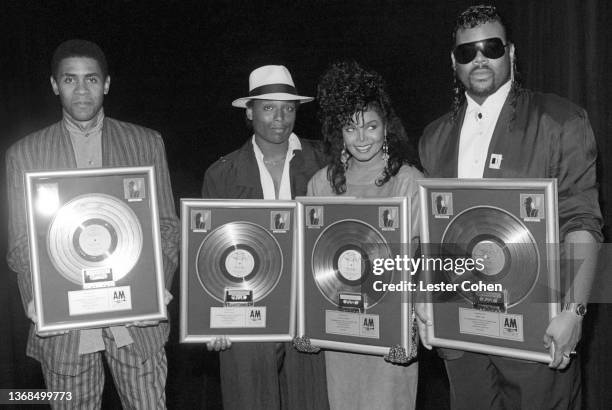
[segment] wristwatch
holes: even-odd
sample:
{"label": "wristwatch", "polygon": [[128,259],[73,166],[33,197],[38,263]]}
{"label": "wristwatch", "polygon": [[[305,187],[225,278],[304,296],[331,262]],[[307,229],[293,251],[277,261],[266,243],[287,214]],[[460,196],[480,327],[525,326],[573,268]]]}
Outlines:
{"label": "wristwatch", "polygon": [[585,305],[580,303],[565,303],[564,302],[562,311],[570,311],[581,317],[585,316],[587,312],[587,309]]}

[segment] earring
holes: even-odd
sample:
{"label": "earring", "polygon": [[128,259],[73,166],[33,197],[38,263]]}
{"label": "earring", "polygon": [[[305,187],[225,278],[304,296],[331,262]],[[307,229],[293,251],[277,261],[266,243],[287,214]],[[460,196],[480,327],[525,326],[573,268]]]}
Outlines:
{"label": "earring", "polygon": [[345,170],[348,168],[348,161],[350,157],[350,155],[346,148],[346,146],[344,142],[340,157],[340,161],[342,164]]}
{"label": "earring", "polygon": [[389,157],[388,150],[388,145],[386,135],[382,146],[382,156],[383,160],[385,163],[385,168],[387,165]]}

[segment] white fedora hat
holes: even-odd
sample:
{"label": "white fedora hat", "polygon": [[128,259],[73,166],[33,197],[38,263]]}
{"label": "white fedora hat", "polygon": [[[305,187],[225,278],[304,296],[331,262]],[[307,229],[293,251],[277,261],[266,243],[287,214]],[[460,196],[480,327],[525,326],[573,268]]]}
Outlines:
{"label": "white fedora hat", "polygon": [[286,67],[281,65],[266,65],[258,68],[252,71],[249,77],[249,96],[237,99],[232,102],[232,106],[245,108],[248,101],[254,99],[287,101],[298,100],[304,103],[314,101],[313,97],[302,96],[298,95],[290,73]]}

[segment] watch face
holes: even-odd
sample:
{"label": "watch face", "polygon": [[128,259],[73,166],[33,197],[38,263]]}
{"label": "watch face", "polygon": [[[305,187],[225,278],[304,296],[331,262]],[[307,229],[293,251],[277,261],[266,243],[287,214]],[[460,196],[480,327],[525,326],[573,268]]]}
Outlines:
{"label": "watch face", "polygon": [[578,304],[576,307],[576,313],[581,316],[583,316],[585,315],[587,311],[586,306],[582,305],[583,304]]}

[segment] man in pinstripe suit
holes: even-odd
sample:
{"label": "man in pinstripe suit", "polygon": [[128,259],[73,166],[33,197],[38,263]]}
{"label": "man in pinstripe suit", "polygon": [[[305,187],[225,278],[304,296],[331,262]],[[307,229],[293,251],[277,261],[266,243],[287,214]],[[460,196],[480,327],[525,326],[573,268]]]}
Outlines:
{"label": "man in pinstripe suit", "polygon": [[[102,106],[104,97],[109,91],[110,79],[104,54],[96,44],[83,40],[69,40],[59,45],[53,56],[51,82],[54,93],[60,97],[64,115],[61,121],[20,140],[8,150],[6,160],[7,166],[9,213],[9,245],[7,257],[10,268],[17,273],[21,297],[28,317],[35,319],[26,224],[23,178],[25,172],[30,170],[155,165],[165,282],[168,289],[178,262],[179,223],[175,211],[163,141],[157,132],[135,125],[118,121],[105,117]],[[40,361],[48,390],[73,392],[71,402],[56,403],[56,408],[100,408],[104,378],[102,355],[106,358],[124,408],[144,409],[165,408],[165,388],[167,365],[164,347],[169,331],[168,322],[139,322],[126,327],[122,326],[66,332],[49,336],[39,336],[31,325],[26,354]],[[166,291],[166,304],[172,296]]]}

